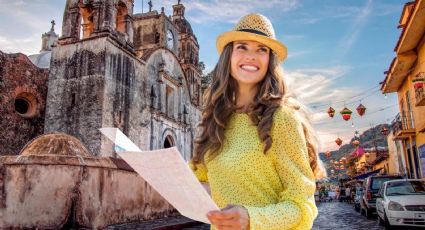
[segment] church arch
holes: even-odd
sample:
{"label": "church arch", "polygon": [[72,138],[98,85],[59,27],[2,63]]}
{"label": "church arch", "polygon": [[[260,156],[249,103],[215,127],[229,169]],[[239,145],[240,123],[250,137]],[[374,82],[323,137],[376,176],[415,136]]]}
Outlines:
{"label": "church arch", "polygon": [[169,129],[171,128],[166,128],[163,133],[162,135],[161,148],[168,148],[172,147],[177,146],[177,137],[174,131],[175,130]]}

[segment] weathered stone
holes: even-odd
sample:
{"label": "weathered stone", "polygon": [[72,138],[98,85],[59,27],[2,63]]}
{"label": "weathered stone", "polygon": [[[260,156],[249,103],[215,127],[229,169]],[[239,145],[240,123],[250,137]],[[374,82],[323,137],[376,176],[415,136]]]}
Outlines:
{"label": "weathered stone", "polygon": [[47,88],[48,70],[40,69],[33,65],[26,55],[22,54],[5,54],[0,51],[0,134],[0,155],[11,155],[18,154],[21,148],[29,141],[38,135],[42,134],[44,129],[44,122]]}

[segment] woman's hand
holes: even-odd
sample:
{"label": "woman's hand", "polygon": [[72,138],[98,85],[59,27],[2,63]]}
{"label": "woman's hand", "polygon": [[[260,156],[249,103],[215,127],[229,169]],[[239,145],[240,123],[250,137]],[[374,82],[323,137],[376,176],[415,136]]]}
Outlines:
{"label": "woman's hand", "polygon": [[208,219],[210,220],[211,224],[218,228],[218,230],[245,230],[249,229],[249,215],[247,210],[243,206],[237,205],[226,205],[228,206],[219,211],[212,211],[207,214]]}

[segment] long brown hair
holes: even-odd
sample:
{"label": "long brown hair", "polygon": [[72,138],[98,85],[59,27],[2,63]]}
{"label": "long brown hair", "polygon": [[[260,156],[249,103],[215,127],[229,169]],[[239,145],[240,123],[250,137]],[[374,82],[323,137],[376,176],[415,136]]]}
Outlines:
{"label": "long brown hair", "polygon": [[[220,56],[217,64],[212,72],[212,80],[210,85],[206,90],[204,94],[204,108],[202,114],[202,119],[200,125],[200,133],[195,141],[195,148],[193,160],[194,163],[204,162],[207,151],[209,161],[217,156],[224,143],[225,139],[224,134],[225,128],[230,117],[237,109],[235,96],[238,89],[238,84],[230,75],[230,60],[233,48],[233,43],[229,43],[223,50]],[[305,111],[301,109],[301,105],[289,95],[288,91],[282,77],[283,76],[279,61],[274,53],[270,51],[270,56],[268,68],[265,78],[258,85],[259,89],[253,101],[248,110],[251,121],[256,125],[260,140],[264,143],[264,154],[270,149],[272,142],[270,132],[272,125],[274,112],[282,105],[287,106],[299,112],[302,123],[310,160],[310,165],[316,177],[321,178],[325,176],[325,172],[321,164],[317,155],[317,142],[307,118]]]}

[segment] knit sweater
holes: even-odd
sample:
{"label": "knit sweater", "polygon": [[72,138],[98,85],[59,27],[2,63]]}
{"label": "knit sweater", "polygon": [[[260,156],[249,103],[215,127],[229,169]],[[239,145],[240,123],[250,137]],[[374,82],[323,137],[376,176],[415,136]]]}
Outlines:
{"label": "knit sweater", "polygon": [[207,154],[205,164],[194,165],[191,161],[190,165],[198,179],[202,182],[209,183],[212,197],[219,207],[223,208],[229,204],[236,204],[244,206],[248,211],[250,219],[250,230],[297,229],[311,229],[313,222],[317,215],[317,208],[314,201],[315,183],[314,175],[310,167],[308,154],[301,122],[292,109],[282,106],[276,110],[273,116],[273,123],[270,133],[272,144],[268,152],[264,155],[263,150],[264,145],[259,138],[256,126],[252,124],[248,115],[243,113],[235,113],[231,116],[225,131],[226,140],[218,156],[209,161]]}

